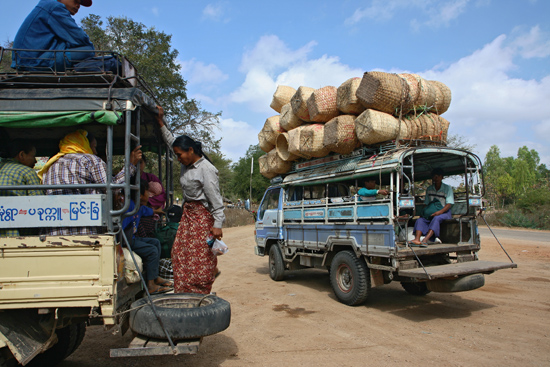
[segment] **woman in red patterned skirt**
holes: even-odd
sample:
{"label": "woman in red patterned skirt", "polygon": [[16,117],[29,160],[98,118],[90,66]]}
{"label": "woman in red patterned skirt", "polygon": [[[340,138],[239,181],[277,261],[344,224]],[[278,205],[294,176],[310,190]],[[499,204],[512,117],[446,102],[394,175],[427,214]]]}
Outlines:
{"label": "woman in red patterned skirt", "polygon": [[219,189],[218,171],[203,152],[201,143],[183,135],[175,139],[160,118],[159,123],[164,138],[167,144],[171,145],[178,160],[182,165],[180,180],[183,192],[183,213],[172,249],[172,259],[175,293],[199,293],[206,294],[210,293],[217,273],[217,259],[206,241],[210,234],[217,239],[222,239],[222,226],[225,219],[223,201]]}

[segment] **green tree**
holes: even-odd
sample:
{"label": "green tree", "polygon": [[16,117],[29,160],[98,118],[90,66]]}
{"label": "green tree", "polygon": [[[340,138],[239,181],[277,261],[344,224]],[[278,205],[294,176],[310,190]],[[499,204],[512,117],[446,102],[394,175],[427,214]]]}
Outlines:
{"label": "green tree", "polygon": [[128,58],[136,68],[143,79],[152,90],[158,101],[164,107],[166,119],[175,135],[186,134],[201,141],[210,150],[218,153],[221,139],[215,140],[213,133],[213,129],[219,126],[219,119],[222,112],[214,113],[203,110],[199,101],[187,98],[186,83],[180,72],[181,67],[177,60],[178,51],[172,48],[171,43],[172,36],[158,30],[153,27],[149,28],[143,24],[124,17],[108,17],[105,26],[100,16],[92,14],[82,20],[82,27],[98,50],[107,50],[116,52]]}
{"label": "green tree", "polygon": [[[3,50],[5,49],[0,48],[2,52],[0,54],[0,73],[13,72],[13,70],[10,65],[12,60],[11,51]],[[3,46],[6,48],[11,48],[13,43],[12,42],[8,42]]]}
{"label": "green tree", "polygon": [[[238,162],[233,165],[233,177],[231,184],[234,193],[237,197],[248,198],[251,190],[252,202],[259,202],[262,198],[266,188],[270,185],[270,180],[261,175],[259,169],[258,158],[265,154],[259,147],[259,145],[250,145],[244,157],[240,158]],[[253,173],[251,177],[251,165],[253,159]]]}
{"label": "green tree", "polygon": [[233,173],[231,166],[232,161],[224,157],[222,153],[216,152],[212,152],[210,153],[206,153],[211,160],[214,166],[218,169],[219,177],[219,184],[221,193],[224,198],[230,199],[234,200],[231,184]]}

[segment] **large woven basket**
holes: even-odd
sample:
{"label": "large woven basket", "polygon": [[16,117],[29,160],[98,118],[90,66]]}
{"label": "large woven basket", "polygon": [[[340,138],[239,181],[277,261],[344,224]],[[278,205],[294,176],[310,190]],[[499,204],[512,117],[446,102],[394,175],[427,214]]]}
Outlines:
{"label": "large woven basket", "polygon": [[272,143],[270,143],[268,138],[270,137],[269,134],[266,134],[263,129],[259,132],[258,136],[259,146],[261,150],[267,153],[268,152],[274,148],[276,146]]}
{"label": "large woven basket", "polygon": [[310,159],[311,155],[307,154],[301,150],[300,142],[302,129],[308,125],[303,125],[289,131],[288,132],[288,147],[289,153],[305,159]]}
{"label": "large woven basket", "polygon": [[360,115],[356,118],[355,123],[356,133],[359,140],[363,143],[369,145],[377,144],[382,142],[394,140],[396,138],[399,131],[399,120],[391,115],[390,114],[371,109],[367,109]]}
{"label": "large woven basket", "polygon": [[355,77],[347,80],[340,85],[336,94],[336,104],[339,110],[346,114],[351,115],[359,115],[365,110],[365,106],[363,106],[357,97],[356,93],[358,88],[361,83],[361,78]]}
{"label": "large woven basket", "polygon": [[266,121],[263,128],[266,137],[271,144],[275,145],[276,143],[277,136],[284,131],[280,124],[280,115],[274,115],[276,116],[269,117]]}
{"label": "large woven basket", "polygon": [[392,74],[383,72],[366,72],[363,77],[359,86],[356,92],[357,97],[363,106],[369,109],[374,109],[386,113],[398,115],[401,110],[408,111],[411,101],[408,100],[409,93],[408,88],[408,84],[400,77],[396,74]]}
{"label": "large woven basket", "polygon": [[334,118],[325,124],[324,133],[324,144],[326,148],[333,152],[344,154],[349,154],[355,149],[360,146],[360,142],[355,132],[355,115],[341,115]]}
{"label": "large woven basket", "polygon": [[[408,87],[408,94],[407,98],[408,104],[408,110],[413,109],[415,103],[419,100],[420,92],[420,88],[418,78],[417,80],[418,75],[412,74],[403,73],[398,75],[404,80]],[[402,112],[407,112],[406,110]]]}
{"label": "large woven basket", "polygon": [[268,153],[267,154],[267,159],[268,163],[269,171],[278,174],[283,174],[291,170],[292,163],[282,160],[279,156],[276,149],[274,149]]}
{"label": "large woven basket", "polygon": [[270,107],[279,113],[281,113],[281,109],[285,104],[289,103],[293,95],[295,94],[296,90],[289,86],[279,85],[274,93]]}
{"label": "large woven basket", "polygon": [[315,90],[314,88],[305,87],[301,85],[291,99],[291,104],[293,112],[296,116],[304,121],[309,122],[311,121],[308,108],[307,101],[311,95]]}
{"label": "large woven basket", "polygon": [[303,124],[303,120],[299,118],[293,113],[291,103],[289,102],[282,107],[279,121],[281,126],[284,130],[289,131]]}
{"label": "large woven basket", "polygon": [[327,86],[318,89],[313,92],[308,99],[307,102],[308,109],[311,121],[316,122],[327,122],[340,114],[337,107],[337,88],[333,86]]}
{"label": "large woven basket", "polygon": [[296,160],[301,157],[297,155],[290,153],[289,148],[289,134],[288,132],[284,132],[279,135],[277,139],[276,145],[276,149],[279,156],[282,160],[287,161],[292,161]]}
{"label": "large woven basket", "polygon": [[449,87],[443,83],[435,80],[428,81],[436,91],[435,106],[433,112],[438,114],[442,114],[447,111],[450,106],[451,100],[451,91]]}
{"label": "large woven basket", "polygon": [[420,90],[418,99],[414,103],[414,109],[419,109],[420,108],[427,111],[435,107],[436,91],[432,84],[423,78],[418,75],[414,74],[418,82],[419,88]]}
{"label": "large woven basket", "polygon": [[325,147],[323,142],[324,138],[324,124],[311,124],[303,126],[300,132],[300,149],[303,153],[312,157],[323,157],[329,154],[330,150]]}
{"label": "large woven basket", "polygon": [[268,158],[267,154],[264,155],[259,157],[258,160],[260,171],[261,174],[265,177],[269,179],[273,178],[273,177],[277,176],[277,173],[273,172],[270,171],[268,163]]}

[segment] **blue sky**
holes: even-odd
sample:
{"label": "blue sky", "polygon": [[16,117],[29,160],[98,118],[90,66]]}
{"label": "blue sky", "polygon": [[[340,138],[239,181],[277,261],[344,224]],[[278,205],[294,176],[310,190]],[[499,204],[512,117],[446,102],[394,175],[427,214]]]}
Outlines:
{"label": "blue sky", "polygon": [[[408,72],[444,82],[452,89],[451,107],[443,116],[451,122],[449,133],[463,136],[483,159],[491,145],[498,145],[502,156],[515,156],[519,147],[524,146],[538,151],[542,162],[550,166],[550,0],[419,0],[249,1],[115,0],[95,0],[91,8],[82,8],[76,16],[77,21],[88,14],[124,16],[172,35],[172,46],[178,50],[183,76],[188,82],[188,94],[201,101],[204,108],[212,112],[222,111],[221,129],[216,133],[223,138],[221,151],[234,162],[244,155],[249,146],[257,143],[257,135],[267,118],[276,114],[269,106],[277,84],[318,88],[329,85],[338,86],[350,77],[361,76],[365,71]],[[38,1],[20,0],[16,2],[3,2],[0,17],[0,42],[13,40],[20,24]]]}

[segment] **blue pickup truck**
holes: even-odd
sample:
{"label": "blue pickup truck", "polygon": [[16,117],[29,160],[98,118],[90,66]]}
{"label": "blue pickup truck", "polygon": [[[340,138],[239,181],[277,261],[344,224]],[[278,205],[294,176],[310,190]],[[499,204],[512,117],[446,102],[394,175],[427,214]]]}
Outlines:
{"label": "blue pickup truck", "polygon": [[[464,150],[432,145],[394,146],[372,149],[364,147],[347,156],[335,155],[311,161],[297,163],[286,176],[274,178],[270,187],[266,190],[257,214],[255,229],[256,237],[255,255],[268,256],[271,279],[281,281],[287,271],[306,268],[325,268],[329,271],[331,286],[339,302],[352,306],[364,303],[370,295],[371,287],[398,281],[409,294],[424,295],[430,292],[455,292],[475,289],[484,285],[484,275],[500,269],[517,267],[514,262],[493,262],[479,260],[480,238],[478,231],[478,219],[483,210],[483,177],[481,161],[476,155]],[[452,217],[442,223],[440,236],[427,247],[411,247],[414,224],[423,210],[425,189],[429,182],[432,170],[437,167],[443,168],[448,184],[454,187],[455,202],[451,209]],[[375,178],[390,194],[367,199],[356,194],[367,178]]]}

